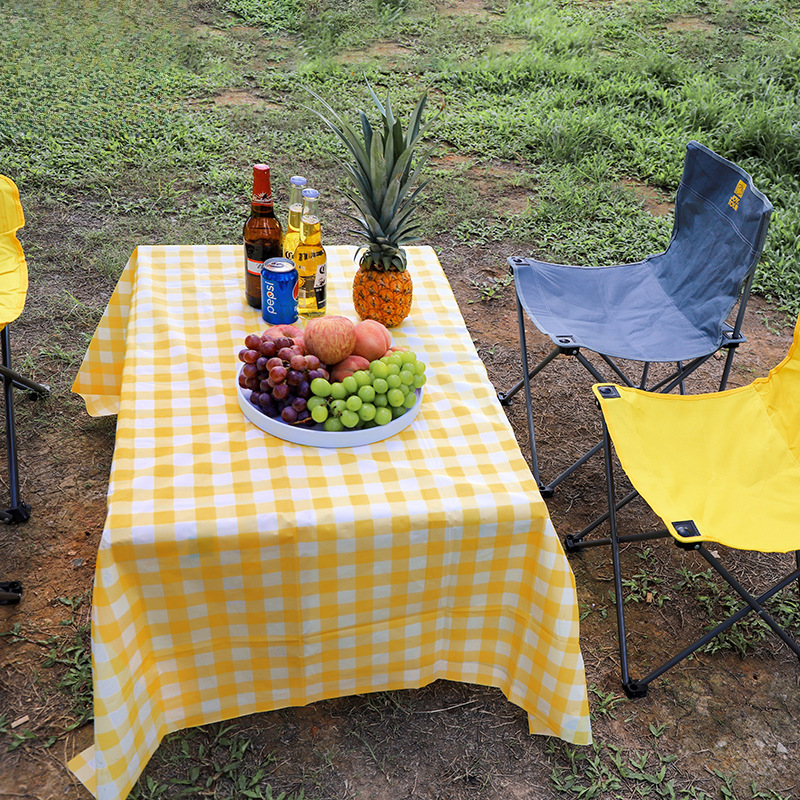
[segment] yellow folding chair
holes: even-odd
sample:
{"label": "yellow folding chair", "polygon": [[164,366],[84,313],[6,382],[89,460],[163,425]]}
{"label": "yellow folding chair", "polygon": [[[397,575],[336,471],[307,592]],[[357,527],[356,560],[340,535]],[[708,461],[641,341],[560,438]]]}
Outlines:
{"label": "yellow folding chair", "polygon": [[[18,318],[24,308],[28,284],[27,266],[23,251],[16,235],[17,230],[24,225],[24,216],[16,185],[7,177],[0,175],[0,342],[2,349],[2,362],[0,368],[3,382],[6,418],[6,438],[11,504],[6,510],[0,510],[0,522],[15,523],[27,521],[30,515],[30,507],[20,499],[19,479],[13,401],[13,391],[15,387],[25,390],[37,397],[49,395],[49,388],[25,377],[12,368],[9,329],[10,324]],[[22,589],[20,583],[16,581],[0,582],[0,604],[19,602]]]}
{"label": "yellow folding chair", "polygon": [[[800,647],[764,607],[764,602],[800,578],[800,329],[799,317],[788,356],[766,376],[740,388],[703,395],[665,395],[612,384],[594,384],[593,391],[603,415],[610,537],[581,542],[583,546],[611,544],[623,688],[629,697],[644,696],[650,683],[750,613],[754,612],[800,657]],[[670,537],[680,549],[697,551],[745,602],[745,606],[642,679],[632,680],[628,667],[623,588],[619,551],[620,543]],[[709,541],[744,552],[795,553],[795,569],[757,596],[744,587],[706,546]],[[633,487],[665,523],[664,530],[622,536],[618,530],[611,443]]]}

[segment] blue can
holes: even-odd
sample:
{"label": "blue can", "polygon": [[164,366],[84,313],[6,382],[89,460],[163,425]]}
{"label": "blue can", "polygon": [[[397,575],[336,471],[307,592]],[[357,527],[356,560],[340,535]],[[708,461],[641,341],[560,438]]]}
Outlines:
{"label": "blue can", "polygon": [[291,324],[298,320],[298,305],[299,283],[298,272],[292,260],[280,257],[275,257],[264,262],[261,272],[261,283],[262,317],[270,325]]}

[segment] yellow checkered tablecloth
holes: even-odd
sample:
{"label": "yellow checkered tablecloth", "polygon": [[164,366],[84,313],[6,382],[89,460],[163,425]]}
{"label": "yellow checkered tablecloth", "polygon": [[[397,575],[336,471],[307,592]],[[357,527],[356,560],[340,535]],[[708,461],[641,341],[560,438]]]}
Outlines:
{"label": "yellow checkered tablecloth", "polygon": [[[69,762],[73,771],[98,798],[125,798],[164,734],[181,728],[343,695],[422,686],[440,678],[494,686],[529,713],[530,731],[584,744],[591,738],[574,579],[537,489],[474,347],[435,253],[429,247],[409,248],[409,267],[415,284],[412,314],[392,335],[427,360],[429,377],[419,414],[408,428],[388,440],[359,448],[321,449],[294,445],[268,435],[246,420],[236,401],[237,353],[246,334],[264,329],[259,313],[244,304],[242,249],[234,246],[139,247],[128,263],[84,359],[72,390],[84,396],[90,415],[118,413],[117,436],[108,494],[108,515],[98,554],[93,601],[92,635],[95,701],[95,746]],[[328,247],[329,311],[355,318],[349,292],[354,270],[352,247]]]}

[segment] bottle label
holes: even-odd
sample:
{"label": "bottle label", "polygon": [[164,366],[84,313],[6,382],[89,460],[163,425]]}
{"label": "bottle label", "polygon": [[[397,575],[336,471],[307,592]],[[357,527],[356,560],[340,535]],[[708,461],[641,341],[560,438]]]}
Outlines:
{"label": "bottle label", "polygon": [[317,266],[314,281],[314,291],[317,309],[321,310],[326,307],[326,296],[327,266],[325,261]]}
{"label": "bottle label", "polygon": [[260,280],[262,267],[264,262],[251,259],[247,257],[246,262],[246,266],[248,273],[254,276],[258,276]]}
{"label": "bottle label", "polygon": [[315,276],[314,285],[315,291],[325,286],[327,278],[326,267],[326,262],[323,262],[317,266]]}

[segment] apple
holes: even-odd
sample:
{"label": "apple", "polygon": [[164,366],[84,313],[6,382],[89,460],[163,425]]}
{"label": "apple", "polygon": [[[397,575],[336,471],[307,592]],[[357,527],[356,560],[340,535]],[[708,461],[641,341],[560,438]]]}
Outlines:
{"label": "apple", "polygon": [[304,346],[308,354],[314,355],[324,364],[337,364],[352,354],[356,339],[355,326],[351,320],[345,317],[333,315],[314,318],[307,322],[304,331]]}
{"label": "apple", "polygon": [[346,377],[353,375],[354,372],[361,370],[369,370],[369,362],[366,358],[353,354],[331,367],[330,374],[330,382],[340,382]]}
{"label": "apple", "polygon": [[392,343],[391,335],[387,328],[378,321],[370,320],[364,320],[355,325],[355,332],[356,338],[352,353],[365,358],[369,361],[381,358]]}

